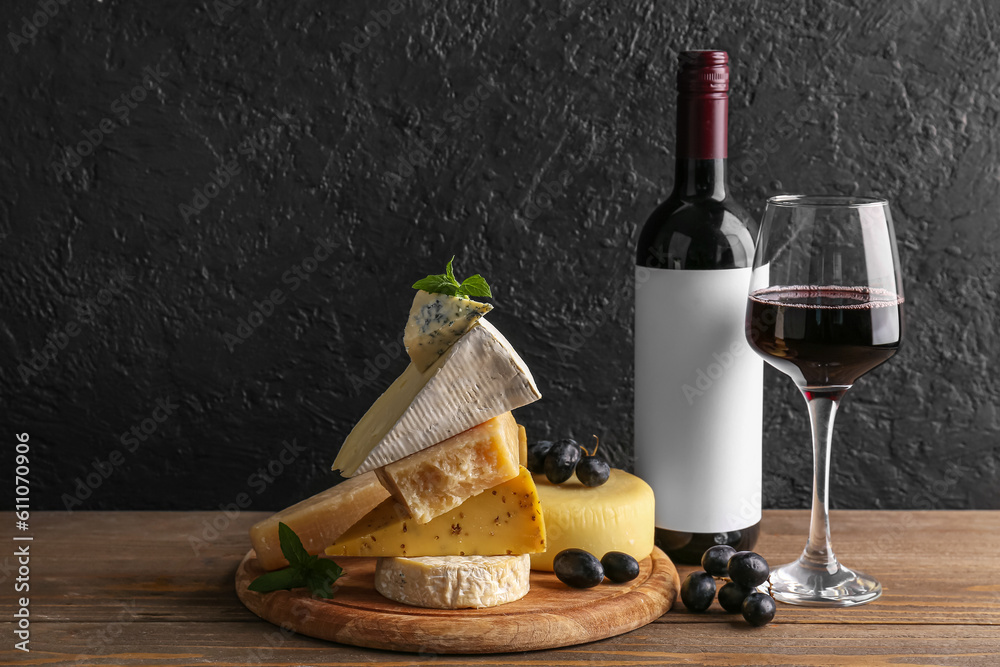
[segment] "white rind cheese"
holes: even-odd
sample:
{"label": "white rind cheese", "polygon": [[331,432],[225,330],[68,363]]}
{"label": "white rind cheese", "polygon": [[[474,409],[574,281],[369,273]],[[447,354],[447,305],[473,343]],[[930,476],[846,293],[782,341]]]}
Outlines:
{"label": "white rind cheese", "polygon": [[404,345],[410,358],[419,371],[425,371],[441,356],[485,314],[491,310],[494,306],[460,297],[430,293],[419,289],[413,300],[403,338]]}
{"label": "white rind cheese", "polygon": [[497,556],[438,556],[411,558],[378,558],[375,575],[375,588],[380,594],[394,601],[413,606],[442,609],[480,608],[497,606],[520,599],[529,592],[530,556],[524,554]]}
{"label": "white rind cheese", "polygon": [[481,319],[426,371],[420,372],[412,363],[366,413],[347,437],[332,465],[346,476],[353,476],[379,468],[436,444],[492,418],[539,399],[540,394],[526,365],[502,334],[485,319]]}

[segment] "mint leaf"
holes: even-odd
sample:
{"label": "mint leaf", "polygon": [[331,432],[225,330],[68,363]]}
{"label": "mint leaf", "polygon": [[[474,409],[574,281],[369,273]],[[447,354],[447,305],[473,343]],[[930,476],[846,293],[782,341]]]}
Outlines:
{"label": "mint leaf", "polygon": [[432,293],[439,293],[454,296],[458,289],[458,285],[449,280],[446,275],[428,275],[427,277],[418,281],[412,285],[413,288],[418,289]]}
{"label": "mint leaf", "polygon": [[310,556],[304,548],[300,539],[291,528],[282,522],[279,522],[279,540],[282,553],[292,567],[299,565],[308,560]]}
{"label": "mint leaf", "polygon": [[476,274],[464,280],[458,288],[458,294],[474,297],[489,298],[493,298],[491,290],[485,279],[480,274]]}
{"label": "mint leaf", "polygon": [[472,275],[460,284],[455,277],[453,270],[454,256],[447,262],[445,274],[429,275],[413,284],[413,288],[432,293],[444,294],[449,296],[468,297],[493,298],[491,290],[485,279],[479,274]]}
{"label": "mint leaf", "polygon": [[454,275],[453,270],[453,263],[455,256],[453,255],[451,259],[447,263],[445,275],[449,281],[455,285],[459,285]]}
{"label": "mint leaf", "polygon": [[307,585],[305,580],[295,568],[287,567],[282,569],[266,573],[256,578],[248,587],[249,590],[263,593],[300,587]]}
{"label": "mint leaf", "polygon": [[343,573],[343,569],[333,561],[322,559],[317,555],[310,555],[304,548],[300,539],[290,527],[279,521],[279,542],[283,554],[290,564],[288,567],[261,575],[248,586],[249,590],[263,593],[293,588],[308,587],[315,595],[325,598],[332,597],[332,585]]}
{"label": "mint leaf", "polygon": [[310,588],[311,592],[319,597],[325,598],[329,598],[333,596],[332,584],[343,575],[343,570],[332,561],[323,559],[318,559],[314,567],[306,577],[306,585]]}

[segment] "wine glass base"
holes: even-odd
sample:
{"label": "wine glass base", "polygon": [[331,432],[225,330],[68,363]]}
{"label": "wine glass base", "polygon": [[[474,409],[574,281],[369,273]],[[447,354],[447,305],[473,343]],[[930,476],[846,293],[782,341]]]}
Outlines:
{"label": "wine glass base", "polygon": [[833,572],[824,567],[819,567],[800,560],[779,567],[773,570],[769,579],[771,594],[778,601],[799,605],[830,607],[846,607],[868,603],[880,597],[882,590],[881,584],[872,576],[853,571],[837,563]]}

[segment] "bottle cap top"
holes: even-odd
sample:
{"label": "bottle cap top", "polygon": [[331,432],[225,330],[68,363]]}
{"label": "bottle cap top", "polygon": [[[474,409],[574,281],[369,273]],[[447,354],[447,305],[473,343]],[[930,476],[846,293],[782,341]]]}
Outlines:
{"label": "bottle cap top", "polygon": [[681,93],[726,93],[729,88],[729,80],[728,55],[725,51],[711,50],[685,51],[679,54],[679,67],[677,81],[677,90]]}

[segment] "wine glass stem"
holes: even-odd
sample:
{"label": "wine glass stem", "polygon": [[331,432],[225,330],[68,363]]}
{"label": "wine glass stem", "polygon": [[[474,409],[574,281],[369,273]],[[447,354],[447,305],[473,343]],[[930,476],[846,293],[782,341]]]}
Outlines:
{"label": "wine glass stem", "polygon": [[836,572],[838,565],[831,543],[829,521],[829,478],[832,440],[835,417],[840,400],[846,391],[846,387],[833,390],[819,391],[803,390],[809,409],[813,443],[814,465],[813,491],[809,538],[801,559],[806,565],[832,573]]}

